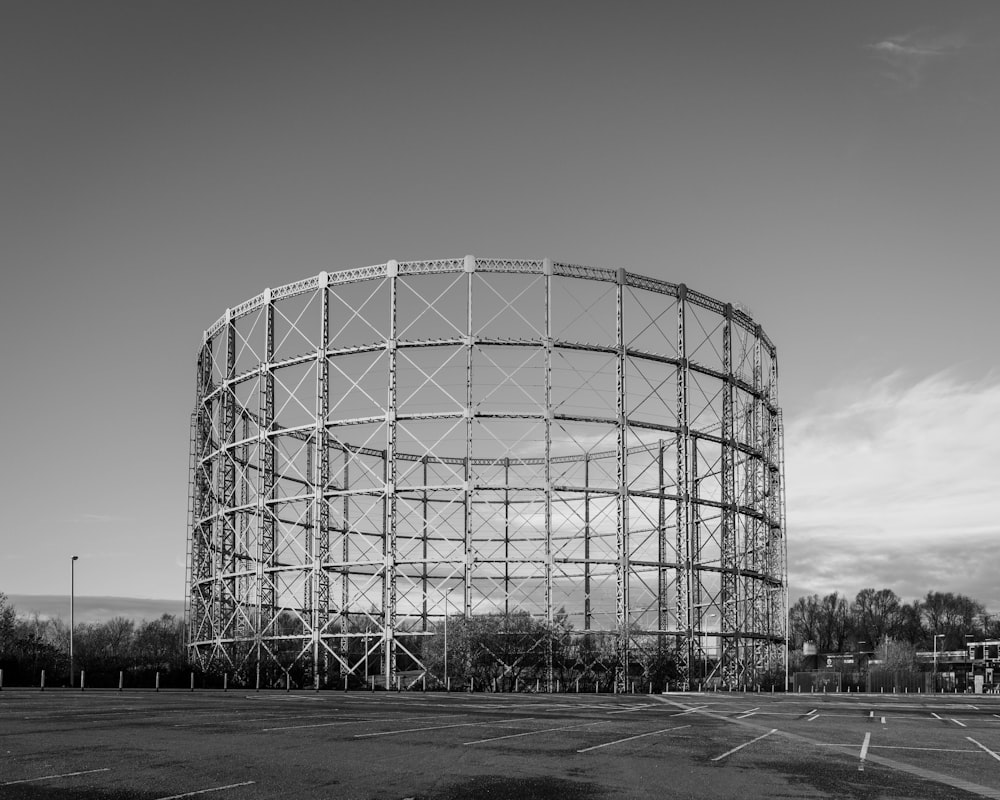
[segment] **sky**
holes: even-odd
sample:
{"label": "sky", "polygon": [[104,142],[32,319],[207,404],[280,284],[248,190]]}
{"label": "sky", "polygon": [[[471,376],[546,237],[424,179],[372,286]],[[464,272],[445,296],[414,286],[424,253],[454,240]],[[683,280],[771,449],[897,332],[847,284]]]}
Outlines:
{"label": "sky", "polygon": [[197,352],[204,331],[230,307],[264,290],[321,272],[398,260],[464,256],[542,258],[632,271],[675,282],[748,308],[777,346],[785,430],[790,596],[887,587],[908,601],[931,591],[962,591],[1000,612],[1000,376],[996,306],[1000,284],[1000,4],[981,2],[501,2],[65,2],[8,0],[0,12],[0,269],[0,503],[0,591],[15,597],[68,595],[72,554],[77,597],[158,599],[172,613],[184,596],[189,434]]}

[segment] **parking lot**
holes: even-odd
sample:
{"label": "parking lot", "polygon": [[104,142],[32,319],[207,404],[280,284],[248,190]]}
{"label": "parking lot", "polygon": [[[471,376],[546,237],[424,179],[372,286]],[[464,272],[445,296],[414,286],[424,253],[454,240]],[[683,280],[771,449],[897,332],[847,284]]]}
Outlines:
{"label": "parking lot", "polygon": [[637,695],[246,692],[7,690],[0,692],[0,798],[43,798],[149,800],[204,796],[217,800],[241,798],[529,798],[848,798],[1000,798],[1000,698],[976,696],[701,694]]}

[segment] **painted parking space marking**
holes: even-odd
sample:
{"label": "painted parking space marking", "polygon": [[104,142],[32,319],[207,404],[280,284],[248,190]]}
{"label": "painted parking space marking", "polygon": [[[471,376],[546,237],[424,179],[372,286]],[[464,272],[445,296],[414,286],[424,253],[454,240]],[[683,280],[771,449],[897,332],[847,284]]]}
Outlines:
{"label": "painted parking space marking", "polygon": [[0,783],[0,786],[8,786],[48,780],[51,780],[76,776],[110,771],[110,768],[101,768],[67,773],[57,774],[17,780]]}
{"label": "painted parking space marking", "polygon": [[756,707],[748,710],[744,712],[737,717],[739,719],[744,719],[755,714],[756,712],[760,710],[760,707]]}
{"label": "painted parking space marking", "polygon": [[356,734],[354,738],[366,738],[416,732],[445,729],[459,727],[468,727],[486,725],[500,726],[504,723],[520,722],[534,720],[534,717],[529,717],[509,720],[490,720],[474,723],[458,723],[439,726],[421,727],[389,731],[361,734]]}
{"label": "painted parking space marking", "polygon": [[457,714],[431,715],[422,715],[407,717],[394,717],[390,718],[384,717],[360,718],[321,723],[317,723],[267,728],[261,728],[262,732],[266,732],[301,729],[337,726],[359,723],[390,721],[406,721],[418,719],[437,719],[451,717],[456,717],[468,716],[467,714],[456,713]]}
{"label": "painted parking space marking", "polygon": [[[875,750],[907,750],[931,752],[954,753],[976,753],[976,750],[965,748],[941,748],[912,746],[890,745],[869,745],[869,752]],[[852,743],[844,743],[812,742],[813,745],[819,747],[852,748],[857,746]]]}
{"label": "painted parking space marking", "polygon": [[645,709],[652,707],[652,704],[645,704],[614,711],[609,711],[608,714],[618,714],[629,713]]}
{"label": "painted parking space marking", "polygon": [[1000,761],[1000,755],[986,747],[982,744],[976,740],[971,737],[966,737],[969,741],[976,745],[995,759]]}
{"label": "painted parking space marking", "polygon": [[243,782],[222,786],[209,788],[157,798],[156,800],[177,800],[180,798],[184,798],[246,786],[254,784],[254,781],[247,781]]}
{"label": "painted parking space marking", "polygon": [[594,722],[583,723],[567,726],[544,729],[540,730],[523,732],[478,740],[462,743],[467,746],[508,739],[534,735],[551,732],[570,730],[597,725],[608,724],[608,721],[599,720]]}
{"label": "painted parking space marking", "polygon": [[708,707],[707,705],[698,706],[692,707],[684,711],[671,715],[672,716],[677,717],[682,716],[700,711]]}
{"label": "painted parking space marking", "polygon": [[718,761],[731,755],[746,747],[759,741],[777,732],[779,729],[771,729],[771,730],[749,741],[737,746],[722,754],[711,759],[713,761]]}
{"label": "painted parking space marking", "polygon": [[932,716],[937,719],[943,721],[943,718],[938,715],[937,713],[931,712],[931,716]]}
{"label": "painted parking space marking", "polygon": [[690,725],[684,725],[671,728],[658,730],[616,740],[577,750],[576,753],[582,753],[646,737],[683,729],[690,727]]}
{"label": "painted parking space marking", "polygon": [[860,757],[860,762],[858,768],[859,771],[864,771],[865,761],[867,757],[871,736],[871,732],[866,732],[864,740],[861,748]]}
{"label": "painted parking space marking", "polygon": [[819,718],[820,715],[817,713],[812,716],[807,718],[807,721],[810,722],[814,721]]}

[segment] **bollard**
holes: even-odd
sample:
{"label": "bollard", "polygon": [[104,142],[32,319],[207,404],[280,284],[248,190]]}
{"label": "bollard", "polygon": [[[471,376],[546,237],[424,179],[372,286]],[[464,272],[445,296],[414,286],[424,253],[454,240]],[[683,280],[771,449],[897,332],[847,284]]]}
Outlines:
{"label": "bollard", "polygon": [[258,692],[260,691],[260,662],[258,661],[256,665],[255,676],[255,691]]}
{"label": "bollard", "polygon": [[223,688],[224,692],[228,692],[228,673],[224,673],[224,683]]}
{"label": "bollard", "polygon": [[371,692],[374,693],[375,691],[375,677],[371,675],[370,681],[371,679]]}
{"label": "bollard", "polygon": [[536,679],[536,694],[539,693],[540,689],[540,679]]}
{"label": "bollard", "polygon": [[[424,673],[422,677],[422,692],[426,692],[426,673]],[[345,678],[345,688],[346,686],[346,676]]]}
{"label": "bollard", "polygon": [[396,677],[396,688],[398,694],[401,690],[401,678],[398,674]]}
{"label": "bollard", "polygon": [[560,680],[556,678],[556,694],[560,693]]}
{"label": "bollard", "polygon": [[190,677],[190,691],[193,692],[195,688],[195,673],[191,670]]}
{"label": "bollard", "polygon": [[648,688],[648,694],[650,694],[650,696],[653,692],[652,687],[652,681],[651,681]]}
{"label": "bollard", "polygon": [[0,668],[0,691],[2,691],[3,685],[3,670],[4,669]]}
{"label": "bollard", "polygon": [[599,681],[595,680],[595,694],[598,694],[599,692]]}
{"label": "bollard", "polygon": [[119,683],[118,692],[122,692],[123,688],[124,678],[124,672],[120,670],[119,677]]}
{"label": "bollard", "polygon": [[158,670],[155,674],[155,691],[159,693],[160,687],[160,674]]}
{"label": "bollard", "polygon": [[631,694],[635,694],[635,683],[633,680],[631,683]]}
{"label": "bollard", "polygon": [[446,688],[446,692],[450,692],[450,677],[449,675],[446,679],[445,684]]}
{"label": "bollard", "polygon": [[[348,690],[348,678],[346,674],[344,674],[343,677],[343,691],[346,693]],[[425,681],[426,683],[426,679],[425,677]]]}
{"label": "bollard", "polygon": [[41,670],[40,689],[42,691],[44,691],[45,685],[45,670],[43,669]]}
{"label": "bollard", "polygon": [[579,693],[579,688],[580,678],[578,677],[577,676],[575,684],[576,683],[575,689],[576,693]]}
{"label": "bollard", "polygon": [[519,692],[519,678],[515,678],[514,688],[514,692],[517,693]]}
{"label": "bollard", "polygon": [[290,674],[286,672],[286,693],[290,691]]}
{"label": "bollard", "polygon": [[80,687],[81,691],[85,691],[85,671],[81,669],[80,682]]}

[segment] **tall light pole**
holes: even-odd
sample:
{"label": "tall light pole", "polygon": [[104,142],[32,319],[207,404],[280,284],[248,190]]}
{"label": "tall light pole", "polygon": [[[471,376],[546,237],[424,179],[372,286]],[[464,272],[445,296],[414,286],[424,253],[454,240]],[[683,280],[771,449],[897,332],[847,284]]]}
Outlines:
{"label": "tall light pole", "polygon": [[70,618],[69,657],[70,687],[73,688],[74,684],[74,638],[75,616],[75,563],[79,558],[74,554],[71,558],[71,589]]}
{"label": "tall light pole", "polygon": [[946,634],[935,634],[933,638],[933,671],[936,676],[937,673],[937,640],[940,638],[944,638]]}

